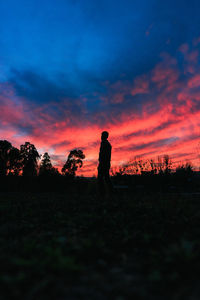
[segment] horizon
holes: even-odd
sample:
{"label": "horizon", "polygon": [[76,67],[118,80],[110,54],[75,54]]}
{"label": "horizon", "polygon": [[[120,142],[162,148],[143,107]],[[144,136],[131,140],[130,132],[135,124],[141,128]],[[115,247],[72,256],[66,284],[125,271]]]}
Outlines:
{"label": "horizon", "polygon": [[0,2],[0,23],[1,32],[0,43],[0,140],[9,140],[16,148],[28,141],[34,144],[40,154],[48,151],[54,166],[61,167],[65,162],[70,151],[75,148],[82,149],[86,157],[78,175],[90,176],[97,173],[98,156],[101,132],[107,129],[112,147],[111,163],[113,167],[126,163],[135,157],[149,159],[168,154],[174,162],[191,162],[195,168],[199,168],[200,162],[200,34],[199,3],[195,0],[185,3],[180,1],[163,3],[155,0],[129,1],[125,4],[121,1],[83,1],[61,1],[57,4],[53,1],[32,1],[28,4],[25,0],[9,0]]}

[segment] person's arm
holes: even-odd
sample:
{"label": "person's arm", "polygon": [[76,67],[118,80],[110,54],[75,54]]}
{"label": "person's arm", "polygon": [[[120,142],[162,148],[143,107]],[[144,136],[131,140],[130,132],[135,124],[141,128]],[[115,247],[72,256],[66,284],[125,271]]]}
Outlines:
{"label": "person's arm", "polygon": [[99,162],[102,162],[104,158],[104,150],[103,143],[101,142],[99,154]]}
{"label": "person's arm", "polygon": [[109,143],[109,163],[111,160],[111,153],[112,147]]}

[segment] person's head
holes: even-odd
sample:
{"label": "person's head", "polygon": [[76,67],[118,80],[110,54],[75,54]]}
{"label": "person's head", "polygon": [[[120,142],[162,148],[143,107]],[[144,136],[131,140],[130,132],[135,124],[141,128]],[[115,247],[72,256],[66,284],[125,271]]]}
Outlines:
{"label": "person's head", "polygon": [[101,135],[101,140],[104,141],[108,139],[109,133],[107,131],[103,131]]}

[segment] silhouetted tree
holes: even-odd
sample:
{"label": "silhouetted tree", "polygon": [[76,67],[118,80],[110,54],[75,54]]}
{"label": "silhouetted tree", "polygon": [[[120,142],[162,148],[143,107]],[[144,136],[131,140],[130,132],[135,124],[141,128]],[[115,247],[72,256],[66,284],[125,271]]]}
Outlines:
{"label": "silhouetted tree", "polygon": [[23,176],[36,176],[37,174],[37,163],[40,156],[37,150],[34,145],[29,142],[25,142],[25,144],[20,146],[20,154],[22,159],[23,169]]}
{"label": "silhouetted tree", "polygon": [[57,176],[61,175],[59,171],[58,172],[58,168],[52,167],[50,171],[50,175],[53,176]]}
{"label": "silhouetted tree", "polygon": [[46,151],[43,155],[39,170],[39,175],[46,176],[46,175],[50,175],[52,167],[52,165],[51,160],[49,155]]}
{"label": "silhouetted tree", "polygon": [[85,158],[85,155],[84,155],[82,150],[79,150],[75,149],[69,152],[71,153],[68,156],[68,158],[62,169],[62,173],[65,175],[68,175],[74,177],[79,166],[81,168],[83,164],[82,160]]}
{"label": "silhouetted tree", "polygon": [[168,155],[164,155],[163,159],[164,171],[165,174],[170,174],[171,172],[172,163]]}
{"label": "silhouetted tree", "polygon": [[57,168],[53,167],[51,161],[49,154],[46,151],[43,155],[39,170],[39,175],[42,176],[55,176],[60,175],[60,174]]}
{"label": "silhouetted tree", "polygon": [[11,175],[19,175],[20,172],[22,168],[22,161],[19,149],[15,148],[16,147],[12,147],[9,152],[9,156],[8,169],[8,174]]}
{"label": "silhouetted tree", "polygon": [[4,175],[3,176],[7,175],[8,168],[9,162],[9,155],[10,151],[12,148],[12,144],[6,140],[0,140],[0,175]]}
{"label": "silhouetted tree", "polygon": [[192,163],[188,163],[180,165],[176,168],[176,175],[183,176],[190,176],[192,175],[194,171],[193,172],[193,168],[191,164]]}

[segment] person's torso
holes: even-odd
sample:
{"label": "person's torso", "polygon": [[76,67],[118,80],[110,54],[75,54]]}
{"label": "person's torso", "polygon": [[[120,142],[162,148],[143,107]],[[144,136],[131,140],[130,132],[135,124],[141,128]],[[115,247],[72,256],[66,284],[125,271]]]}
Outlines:
{"label": "person's torso", "polygon": [[106,140],[107,141],[102,141],[101,143],[99,155],[99,163],[108,165],[110,164],[111,156],[111,147],[110,143]]}

